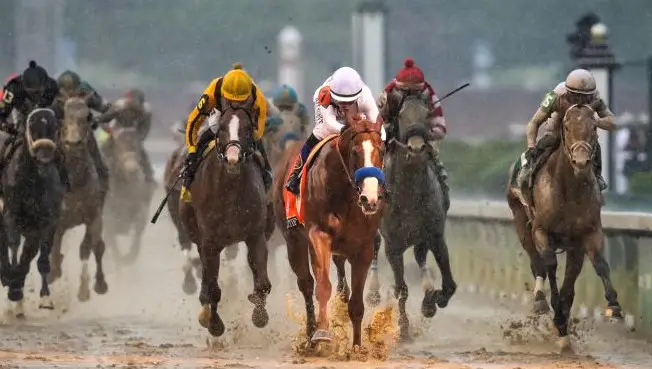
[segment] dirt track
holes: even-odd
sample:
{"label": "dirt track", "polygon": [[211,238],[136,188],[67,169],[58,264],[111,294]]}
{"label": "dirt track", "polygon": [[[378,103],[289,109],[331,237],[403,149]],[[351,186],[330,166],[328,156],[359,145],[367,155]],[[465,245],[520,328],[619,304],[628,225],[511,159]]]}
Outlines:
{"label": "dirt track", "polygon": [[[600,325],[584,322],[577,324],[578,338],[574,342],[577,355],[562,358],[557,354],[554,342],[546,339],[547,335],[529,327],[519,328],[526,315],[525,308],[461,295],[454,297],[450,306],[428,321],[419,317],[420,292],[417,286],[411,287],[410,306],[414,343],[390,347],[388,360],[350,361],[300,356],[293,351],[293,342],[301,329],[294,316],[303,313],[294,281],[287,270],[272,275],[273,289],[269,304],[270,324],[262,330],[254,328],[250,320],[252,307],[245,297],[253,287],[243,248],[236,262],[222,268],[221,285],[225,286],[220,309],[228,329],[222,339],[209,340],[207,332],[199,326],[196,317],[199,306],[196,296],[187,296],[181,291],[182,273],[182,256],[166,212],[157,225],[148,229],[139,260],[130,266],[116,267],[109,250],[105,258],[109,293],[103,297],[93,293],[90,302],[80,303],[76,297],[79,281],[80,263],[77,257],[80,228],[69,234],[64,241],[64,278],[53,285],[55,311],[38,311],[37,306],[37,275],[35,265],[29,278],[26,307],[27,321],[19,322],[9,313],[0,318],[0,368],[32,367],[125,368],[167,367],[182,368],[336,368],[649,368],[652,361],[652,346],[636,340],[622,326]],[[386,267],[381,273],[384,289],[389,285],[389,271]],[[4,290],[0,302],[0,310],[7,311],[9,307]],[[277,265],[284,268],[285,250],[281,248]],[[90,261],[91,276],[94,271],[94,262]],[[519,342],[509,343],[510,337]]]}

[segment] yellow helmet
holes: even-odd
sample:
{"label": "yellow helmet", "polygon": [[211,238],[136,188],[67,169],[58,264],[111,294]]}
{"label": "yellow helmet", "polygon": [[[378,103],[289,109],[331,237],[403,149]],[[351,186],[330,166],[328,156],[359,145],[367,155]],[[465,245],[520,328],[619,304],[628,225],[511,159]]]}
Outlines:
{"label": "yellow helmet", "polygon": [[223,77],[221,89],[221,94],[224,98],[235,101],[244,101],[251,96],[253,87],[253,79],[242,69],[242,65],[239,63],[235,63],[232,70],[230,71]]}

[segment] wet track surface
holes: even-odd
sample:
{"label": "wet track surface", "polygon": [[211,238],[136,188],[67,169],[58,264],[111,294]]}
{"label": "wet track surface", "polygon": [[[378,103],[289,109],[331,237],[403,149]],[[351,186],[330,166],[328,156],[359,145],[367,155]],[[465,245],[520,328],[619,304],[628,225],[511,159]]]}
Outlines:
{"label": "wet track surface", "polygon": [[[246,264],[244,247],[235,261],[223,264],[220,280],[224,290],[220,308],[228,330],[222,338],[213,341],[196,320],[199,304],[196,295],[187,296],[181,289],[183,257],[176,243],[176,236],[165,212],[157,225],[149,227],[138,259],[132,265],[120,266],[115,264],[110,249],[105,256],[109,293],[101,297],[93,293],[90,301],[81,304],[76,298],[81,268],[77,255],[80,228],[70,232],[64,242],[64,277],[52,286],[55,311],[38,310],[38,275],[34,264],[26,289],[26,321],[18,321],[14,318],[4,290],[0,302],[0,368],[150,368],[505,368],[650,368],[652,364],[652,346],[636,339],[624,326],[581,321],[576,324],[576,337],[573,342],[576,354],[562,357],[558,354],[554,340],[546,329],[535,330],[528,324],[526,307],[507,301],[496,301],[460,293],[454,297],[449,307],[439,311],[433,319],[426,320],[419,316],[421,293],[417,285],[411,286],[409,304],[413,338],[412,343],[392,345],[389,349],[389,358],[383,361],[371,359],[364,361],[302,356],[293,351],[294,341],[301,329],[295,318],[304,311],[296,286],[285,261],[285,250],[281,248],[276,261],[277,270],[271,273],[273,288],[269,303],[270,322],[265,329],[256,329],[250,321],[252,306],[245,297],[252,289],[250,272]],[[389,285],[389,268],[380,270],[384,291]],[[90,261],[91,275],[94,271],[94,262]],[[368,321],[371,314],[369,308],[365,315]]]}

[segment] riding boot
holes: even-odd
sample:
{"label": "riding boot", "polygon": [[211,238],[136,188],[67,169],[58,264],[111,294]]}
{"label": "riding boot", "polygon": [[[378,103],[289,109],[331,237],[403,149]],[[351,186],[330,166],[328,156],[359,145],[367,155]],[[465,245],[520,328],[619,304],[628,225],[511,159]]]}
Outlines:
{"label": "riding boot", "polygon": [[96,140],[93,135],[89,135],[87,142],[87,147],[94,163],[96,167],[97,172],[102,196],[103,197],[108,193],[109,185],[109,170],[103,158]]}
{"label": "riding boot", "polygon": [[186,165],[182,168],[181,173],[183,181],[181,192],[181,198],[186,202],[191,202],[191,196],[190,187],[194,179],[195,174],[201,160],[203,152],[211,141],[215,138],[215,134],[210,129],[206,129],[200,136],[198,140],[196,145],[198,160],[190,165]]}
{"label": "riding boot", "polygon": [[271,188],[273,180],[272,170],[262,140],[257,140],[259,141],[255,141],[256,150],[258,150],[263,158],[264,167],[260,169],[262,169],[262,174],[264,186],[266,191],[267,191]]}
{"label": "riding boot", "polygon": [[300,152],[300,156],[295,167],[288,180],[285,186],[287,190],[296,195],[300,194],[300,187],[301,174],[304,165],[309,155],[312,150],[320,141],[314,134],[311,134],[306,141]]}
{"label": "riding boot", "polygon": [[438,181],[439,181],[443,196],[443,203],[445,212],[447,213],[450,207],[450,195],[449,197],[450,188],[447,182],[448,175],[442,161],[440,160],[438,155],[433,155],[432,157],[436,169]]}
{"label": "riding boot", "polygon": [[597,143],[596,148],[594,155],[595,164],[594,167],[594,172],[599,188],[601,192],[608,188],[608,186],[605,180],[602,175],[602,162],[601,147],[599,143]]}

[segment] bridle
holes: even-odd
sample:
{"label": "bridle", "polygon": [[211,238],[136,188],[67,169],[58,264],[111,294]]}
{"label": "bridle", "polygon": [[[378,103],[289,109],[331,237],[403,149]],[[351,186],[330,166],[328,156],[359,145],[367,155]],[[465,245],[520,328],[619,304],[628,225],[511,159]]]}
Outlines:
{"label": "bridle", "polygon": [[580,108],[585,107],[591,110],[592,114],[596,112],[593,109],[590,105],[578,104],[572,104],[566,111],[562,120],[561,125],[561,141],[564,151],[565,155],[572,161],[572,155],[577,149],[582,148],[586,150],[589,154],[589,158],[592,158],[594,154],[596,149],[596,145],[591,144],[584,140],[579,140],[571,144],[568,148],[566,144],[565,129],[565,123],[568,112],[572,109],[576,107]]}
{"label": "bridle", "polygon": [[[381,169],[374,167],[365,167],[358,169],[351,176],[351,174],[340,149],[340,144],[344,135],[350,135],[349,141],[350,139],[351,143],[356,136],[363,133],[376,134],[382,138],[381,131],[368,128],[360,130],[356,130],[352,127],[345,130],[336,140],[335,144],[337,153],[350,185],[355,188],[359,196],[362,193],[359,184],[364,178],[371,177],[377,178],[382,188],[384,188],[385,182],[384,174]],[[352,131],[352,135],[348,133]]]}
{"label": "bridle", "polygon": [[[250,143],[244,151],[242,145],[239,140],[228,140],[224,146],[221,150],[216,150],[218,158],[221,160],[226,160],[226,153],[230,147],[236,147],[240,153],[240,157],[238,163],[240,163],[244,161],[248,158],[253,155],[254,152],[252,143],[251,145]],[[230,110],[232,110],[234,115],[236,111],[243,111],[246,115],[249,120],[250,124],[248,128],[248,132],[253,138],[254,130],[254,126],[255,122],[252,115],[249,110],[243,107],[235,107],[229,106],[224,109],[224,113]],[[219,147],[219,138],[217,134],[215,136],[215,141],[216,147]],[[223,114],[224,117],[227,114]]]}

